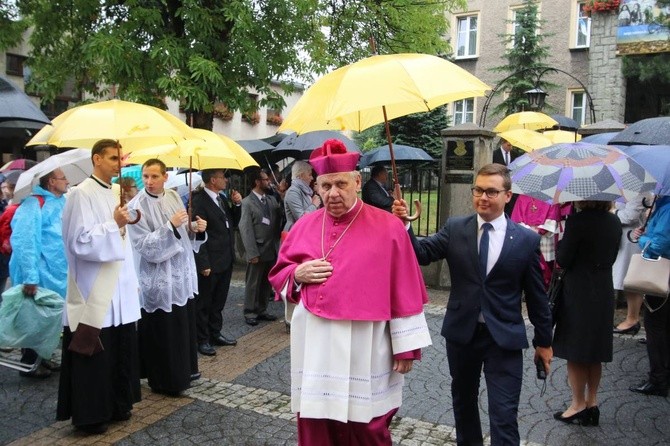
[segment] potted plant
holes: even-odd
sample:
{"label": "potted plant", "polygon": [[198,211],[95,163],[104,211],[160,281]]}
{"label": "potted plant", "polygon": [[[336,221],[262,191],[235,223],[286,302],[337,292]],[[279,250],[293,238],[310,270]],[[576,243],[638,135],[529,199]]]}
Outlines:
{"label": "potted plant", "polygon": [[253,111],[251,112],[246,112],[242,114],[242,120],[252,125],[257,125],[260,121],[260,115],[258,111]]}
{"label": "potted plant", "polygon": [[270,125],[278,126],[282,124],[283,122],[283,118],[281,115],[277,114],[268,114],[266,119],[266,123]]}
{"label": "potted plant", "polygon": [[588,0],[585,4],[583,9],[586,13],[590,14],[594,11],[618,11],[620,4],[620,0]]}
{"label": "potted plant", "polygon": [[213,112],[214,116],[224,121],[230,121],[233,117],[233,112],[225,104],[221,103],[217,103],[214,107]]}

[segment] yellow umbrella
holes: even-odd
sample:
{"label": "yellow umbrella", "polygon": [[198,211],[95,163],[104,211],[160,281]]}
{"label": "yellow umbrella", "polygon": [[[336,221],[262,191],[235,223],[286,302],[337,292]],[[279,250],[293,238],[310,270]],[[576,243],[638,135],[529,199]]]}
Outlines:
{"label": "yellow umbrella", "polygon": [[279,132],[292,130],[299,134],[319,130],[351,130],[360,131],[387,120],[414,113],[428,111],[446,103],[470,97],[483,96],[490,87],[460,67],[439,57],[423,54],[396,54],[373,56],[340,68],[322,77],[309,88],[293,108],[279,128]]}
{"label": "yellow umbrella", "polygon": [[[385,126],[395,187],[394,197],[402,198],[388,120],[415,113],[429,111],[446,103],[470,97],[483,96],[490,87],[460,67],[439,57],[423,54],[394,54],[373,56],[340,68],[322,77],[308,89],[288,115],[278,131],[292,130],[299,134],[320,130],[351,130],[360,131],[383,122]],[[421,205],[415,201],[419,213]],[[409,220],[418,218],[418,214]]]}
{"label": "yellow umbrella", "polygon": [[503,138],[509,142],[514,146],[519,148],[527,152],[552,145],[552,141],[547,137],[540,133],[532,130],[522,129],[515,129],[498,133],[499,137]]}
{"label": "yellow umbrella", "polygon": [[581,135],[577,134],[576,132],[572,132],[564,130],[550,130],[545,132],[544,130],[543,135],[550,139],[552,143],[573,143],[581,140]]}
{"label": "yellow umbrella", "polygon": [[536,130],[550,128],[559,123],[545,113],[525,111],[511,114],[504,118],[493,130],[496,132],[503,132],[508,130],[521,129]]}
{"label": "yellow umbrella", "polygon": [[53,145],[57,147],[66,147],[91,148],[96,141],[105,138],[119,140],[125,153],[142,148],[175,143],[187,139],[198,139],[197,133],[178,118],[165,111],[147,105],[119,100],[110,100],[75,107],[54,118],[52,127],[45,127],[30,140],[27,145]]}
{"label": "yellow umbrella", "polygon": [[158,146],[134,151],[124,160],[130,164],[141,164],[152,158],[160,159],[169,167],[187,167],[199,170],[215,168],[243,170],[248,167],[259,165],[238,143],[223,135],[218,135],[210,131],[202,129],[192,129],[199,138],[186,140],[173,144]]}

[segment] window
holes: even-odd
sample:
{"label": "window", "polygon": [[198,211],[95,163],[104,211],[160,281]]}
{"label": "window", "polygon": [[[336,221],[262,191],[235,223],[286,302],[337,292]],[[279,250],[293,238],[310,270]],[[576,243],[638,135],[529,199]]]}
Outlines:
{"label": "window", "polygon": [[469,16],[457,17],[457,45],[456,58],[460,58],[475,57],[477,54],[477,31],[478,19],[476,15]]}
{"label": "window", "polygon": [[584,10],[585,2],[577,2],[576,7],[576,19],[577,17],[575,28],[575,48],[588,48],[590,45],[590,35],[591,19]]}
{"label": "window", "polygon": [[56,99],[52,102],[47,104],[41,104],[40,107],[46,116],[52,119],[64,112],[68,109],[69,104],[68,100],[64,99]]}
{"label": "window", "polygon": [[452,106],[453,114],[452,116],[453,124],[454,125],[465,123],[469,123],[474,122],[474,98],[468,98],[462,100],[453,102]]}
{"label": "window", "polygon": [[571,93],[571,117],[581,125],[585,124],[586,110],[587,106],[586,101],[586,96],[584,91],[578,90],[572,90]]}
{"label": "window", "polygon": [[6,56],[6,74],[10,75],[19,76],[23,77],[24,73],[24,63],[27,58],[23,56],[7,53]]}

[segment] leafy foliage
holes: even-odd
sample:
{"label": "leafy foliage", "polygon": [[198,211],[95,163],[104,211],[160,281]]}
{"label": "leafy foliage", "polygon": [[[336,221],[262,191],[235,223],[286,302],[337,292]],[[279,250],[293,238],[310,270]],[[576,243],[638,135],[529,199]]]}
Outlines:
{"label": "leafy foliage", "polygon": [[[58,96],[67,82],[74,80],[76,90],[99,98],[112,90],[117,97],[163,107],[163,97],[177,99],[197,127],[211,128],[214,104],[222,101],[232,110],[253,115],[259,104],[281,110],[285,104],[281,96],[272,87],[274,81],[282,80],[282,88],[288,92],[295,88],[293,81],[304,79],[369,55],[369,38],[374,36],[379,53],[420,52],[435,54],[447,52],[447,45],[441,37],[446,31],[445,10],[464,6],[464,0],[354,0],[350,1],[310,0],[18,0],[0,3],[0,50],[20,40],[20,32],[27,24],[34,28],[29,44],[33,48],[28,63],[32,70],[30,88],[49,102]],[[249,98],[249,91],[259,96],[259,103]],[[19,15],[26,18],[24,22],[15,21]],[[4,27],[8,20],[16,26]]]}
{"label": "leafy foliage", "polygon": [[[503,34],[499,36],[509,45],[504,55],[508,64],[493,68],[496,72],[509,73],[509,76],[501,81],[498,87],[499,91],[504,91],[508,93],[508,97],[500,104],[494,108],[493,114],[502,113],[506,115],[528,109],[529,104],[525,92],[536,87],[537,76],[550,66],[542,62],[549,56],[549,47],[542,45],[544,36],[539,30],[545,21],[538,18],[538,8],[536,0],[525,0],[522,8],[516,10],[516,34]],[[545,91],[554,85],[540,79],[538,86]]]}
{"label": "leafy foliage", "polygon": [[[449,126],[445,106],[423,113],[417,113],[389,121],[389,125],[393,143],[411,146],[423,149],[436,158],[440,158],[442,153],[442,144],[441,131]],[[388,144],[384,124],[372,127],[358,134],[354,138],[364,152],[380,146]]]}

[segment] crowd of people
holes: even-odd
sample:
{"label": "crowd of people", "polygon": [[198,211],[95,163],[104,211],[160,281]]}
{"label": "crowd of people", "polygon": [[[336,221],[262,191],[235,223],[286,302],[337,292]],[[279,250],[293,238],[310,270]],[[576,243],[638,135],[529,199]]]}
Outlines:
{"label": "crowd of people", "polygon": [[[223,169],[202,170],[202,184],[186,207],[178,193],[166,187],[168,168],[157,158],[142,164],[142,191],[130,177],[111,183],[119,174],[121,146],[114,140],[99,140],[92,149],[93,175],[68,192],[69,181],[59,168],[47,174],[20,205],[12,202],[12,183],[1,183],[7,208],[0,217],[0,252],[7,277],[30,297],[40,286],[59,293],[65,300],[61,366],[24,348],[22,362],[41,364],[23,376],[44,378],[60,368],[57,415],[87,434],[104,434],[109,423],[130,419],[133,405],[140,400],[140,377],[156,392],[177,397],[200,377],[197,355],[216,356],[217,348],[237,345],[222,322],[236,256],[234,229],[239,230],[246,266],[244,305],[240,317],[250,326],[278,319],[268,311],[268,300],[274,294],[286,302],[285,320],[291,336],[291,408],[297,414],[300,445],[391,444],[389,426],[402,401],[403,379],[431,341],[423,309],[428,297],[419,265],[445,259],[450,269],[451,289],[441,332],[445,339],[458,444],[483,444],[478,398],[481,371],[486,381],[492,444],[519,444],[518,411],[523,372],[523,349],[529,347],[522,307],[524,302],[533,331],[536,364],[549,374],[553,356],[566,359],[571,402],[553,416],[559,422],[599,425],[598,398],[602,363],[612,361],[613,334],[638,333],[642,296],[627,294],[628,317],[613,328],[615,296],[636,244],[648,255],[670,257],[670,200],[658,197],[650,217],[641,200],[616,207],[610,202],[576,202],[571,205],[549,205],[525,196],[513,197],[509,169],[511,145],[504,141],[493,162],[478,170],[472,188],[473,214],[449,218],[436,234],[419,239],[411,231],[406,203],[389,193],[387,169],[376,166],[364,185],[356,168],[360,154],[348,151],[339,140],[328,140],[311,154],[310,160],[294,162],[290,187],[273,171],[253,167],[246,172],[250,191],[245,196],[229,186],[229,173]],[[650,365],[649,379],[629,390],[650,395],[667,396],[670,375],[669,309],[662,296],[646,296],[645,324]],[[553,321],[546,293],[551,278],[559,269],[564,271],[563,305]],[[622,225],[631,228],[633,243],[627,240]],[[2,220],[10,222],[6,241]],[[67,263],[48,260],[66,257]]]}

